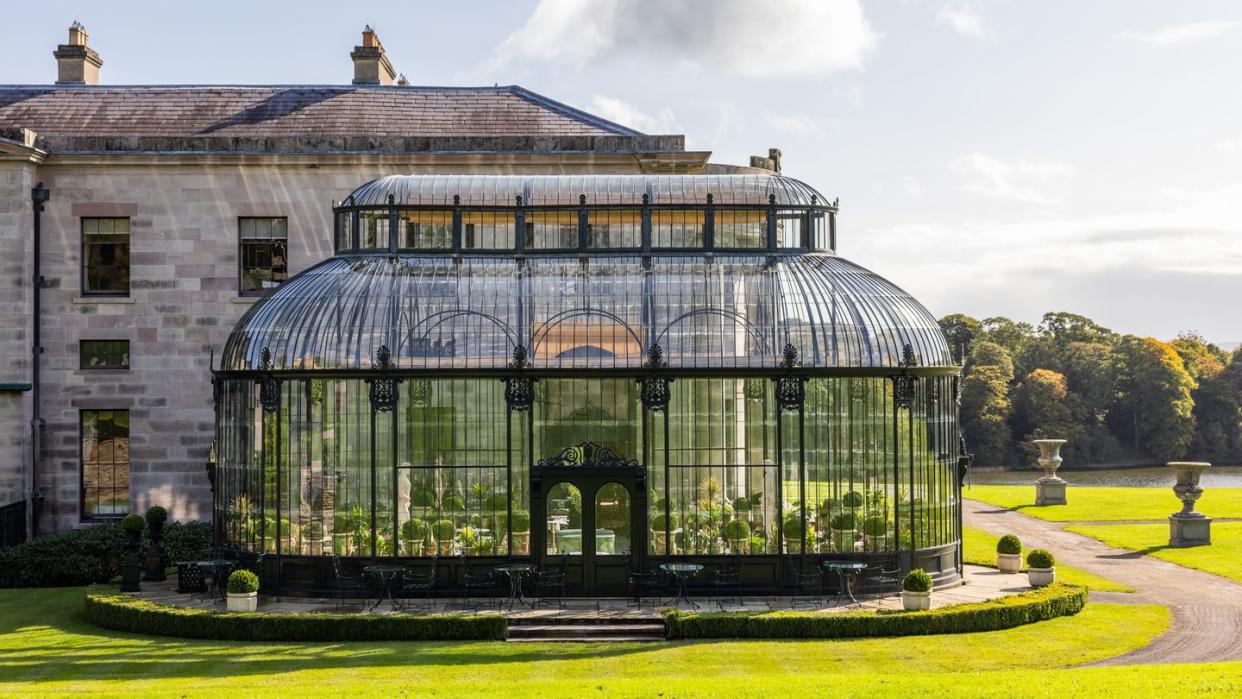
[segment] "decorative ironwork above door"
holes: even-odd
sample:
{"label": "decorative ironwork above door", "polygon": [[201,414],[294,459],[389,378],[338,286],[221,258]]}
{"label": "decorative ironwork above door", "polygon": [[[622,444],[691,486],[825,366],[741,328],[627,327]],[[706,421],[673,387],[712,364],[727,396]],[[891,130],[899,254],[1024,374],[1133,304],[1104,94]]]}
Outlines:
{"label": "decorative ironwork above door", "polygon": [[637,477],[641,488],[645,478],[645,469],[641,463],[636,460],[624,457],[611,447],[588,440],[566,448],[553,456],[539,460],[531,468],[532,481],[537,485],[541,477],[547,475],[623,475]]}

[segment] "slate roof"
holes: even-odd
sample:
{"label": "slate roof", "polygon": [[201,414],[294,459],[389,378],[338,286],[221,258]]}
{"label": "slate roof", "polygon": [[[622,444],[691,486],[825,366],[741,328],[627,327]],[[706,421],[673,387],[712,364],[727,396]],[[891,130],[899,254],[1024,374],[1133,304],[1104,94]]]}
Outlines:
{"label": "slate roof", "polygon": [[[492,139],[497,148],[459,148],[463,150],[526,150],[531,143],[558,150],[558,143],[546,139],[566,139],[559,149],[594,150],[592,139],[604,139],[606,150],[682,150],[683,138],[652,137],[513,85],[484,88],[339,86],[0,86],[0,127],[32,129],[56,151],[113,150],[238,150],[225,144],[260,143],[265,139],[304,139],[338,139],[332,149],[367,138],[389,143],[401,138],[394,150],[437,150],[454,144],[433,139]],[[280,150],[285,148],[260,147],[256,150]]]}

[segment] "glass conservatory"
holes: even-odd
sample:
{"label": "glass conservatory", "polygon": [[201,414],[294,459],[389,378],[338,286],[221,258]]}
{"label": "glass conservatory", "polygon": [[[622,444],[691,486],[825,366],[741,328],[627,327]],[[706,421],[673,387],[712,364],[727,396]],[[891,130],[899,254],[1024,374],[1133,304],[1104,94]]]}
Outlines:
{"label": "glass conservatory", "polygon": [[332,557],[410,563],[439,554],[446,581],[462,567],[516,560],[566,568],[572,594],[623,594],[628,571],[672,561],[737,564],[747,592],[769,594],[791,587],[796,571],[832,558],[927,570],[944,583],[960,574],[960,484],[965,462],[957,419],[958,373],[934,316],[891,283],[835,254],[837,206],[800,181],[778,176],[390,176],[365,184],[334,209],[336,255],[292,278],[252,306],[229,336],[215,380],[218,458],[214,471],[214,515],[220,542],[264,556],[280,590],[321,588],[332,573]]}

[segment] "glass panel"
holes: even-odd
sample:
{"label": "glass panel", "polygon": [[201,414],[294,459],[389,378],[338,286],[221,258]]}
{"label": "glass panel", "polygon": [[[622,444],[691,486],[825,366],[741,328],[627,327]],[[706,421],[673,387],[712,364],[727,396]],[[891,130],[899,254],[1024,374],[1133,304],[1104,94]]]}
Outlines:
{"label": "glass panel", "polygon": [[130,474],[129,451],[129,415],[127,410],[83,410],[80,415],[81,425],[81,466],[82,472],[81,513],[83,518],[114,517],[129,512],[129,482]]}
{"label": "glass panel", "polygon": [[592,248],[639,248],[642,243],[641,234],[642,212],[635,210],[593,210],[588,212],[588,245]]}
{"label": "glass panel", "polygon": [[575,209],[558,211],[528,210],[524,213],[525,231],[525,246],[529,249],[577,249],[579,245],[579,212]]}
{"label": "glass panel", "polygon": [[816,250],[830,250],[831,246],[830,233],[827,219],[828,215],[822,212],[812,212],[810,216],[811,226],[811,247]]}
{"label": "glass panel", "polygon": [[619,483],[608,483],[601,487],[596,495],[595,506],[596,527],[595,538],[595,554],[600,555],[620,555],[631,551],[631,516],[629,491]]}
{"label": "glass panel", "polygon": [[129,340],[81,340],[80,345],[80,369],[129,369]]}
{"label": "glass panel", "polygon": [[767,212],[763,210],[731,210],[717,208],[714,213],[714,244],[716,248],[743,248],[748,249],[767,247]]}
{"label": "glass panel", "polygon": [[462,246],[466,249],[490,250],[513,249],[516,241],[514,234],[515,226],[515,212],[463,211],[462,216]]}
{"label": "glass panel", "polygon": [[359,246],[362,250],[389,249],[389,214],[385,212],[364,212],[359,214],[359,226],[361,232]]}
{"label": "glass panel", "polygon": [[554,456],[564,449],[586,441],[592,441],[613,449],[624,458],[636,459],[639,455],[638,421],[641,414],[641,407],[638,402],[637,385],[633,379],[545,379],[537,384],[534,421],[536,459]]}
{"label": "glass panel", "polygon": [[798,211],[781,211],[777,213],[776,228],[776,237],[778,248],[797,248],[806,246],[803,236],[803,226],[805,219],[805,213]]}
{"label": "glass panel", "polygon": [[652,246],[658,248],[703,248],[704,242],[705,212],[700,210],[673,211],[667,210],[653,210],[651,214],[652,222]]}
{"label": "glass panel", "polygon": [[550,489],[547,499],[547,530],[546,534],[547,548],[546,553],[550,555],[582,555],[582,498],[578,488],[568,483],[558,483]]}
{"label": "glass panel", "polygon": [[336,220],[336,232],[337,236],[336,245],[336,251],[340,251],[353,249],[352,230],[352,214],[348,212],[337,213]]}
{"label": "glass panel", "polygon": [[452,223],[453,215],[451,211],[401,211],[400,216],[401,237],[398,245],[402,249],[442,250],[452,248]]}
{"label": "glass panel", "polygon": [[129,261],[130,243],[129,239],[130,223],[129,218],[83,218],[82,222],[83,238],[83,268],[82,272],[83,292],[88,294],[123,295],[128,293],[130,276]]}

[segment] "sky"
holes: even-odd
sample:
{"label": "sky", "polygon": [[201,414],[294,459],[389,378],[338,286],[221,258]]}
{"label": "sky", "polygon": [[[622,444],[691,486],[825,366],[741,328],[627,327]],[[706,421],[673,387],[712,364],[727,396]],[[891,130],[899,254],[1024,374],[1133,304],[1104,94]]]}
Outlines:
{"label": "sky", "polygon": [[8,7],[0,31],[0,84],[50,83],[56,78],[52,52],[74,18],[84,23],[104,61],[100,80],[107,84],[345,84],[353,77],[349,53],[365,23],[375,26],[395,67],[415,85],[519,85],[646,132],[685,134],[688,149],[712,151],[714,162],[742,164],[771,147],[782,148],[784,172],[841,201],[839,252],[915,294],[935,314],[1002,315],[1035,323],[1046,310],[1082,313],[1117,331],[1167,339],[1190,330],[1222,343],[1242,339],[1242,2],[1144,0],[943,2],[826,0],[529,0],[390,3],[355,9],[345,2],[215,2],[181,6],[166,2],[45,2]]}

